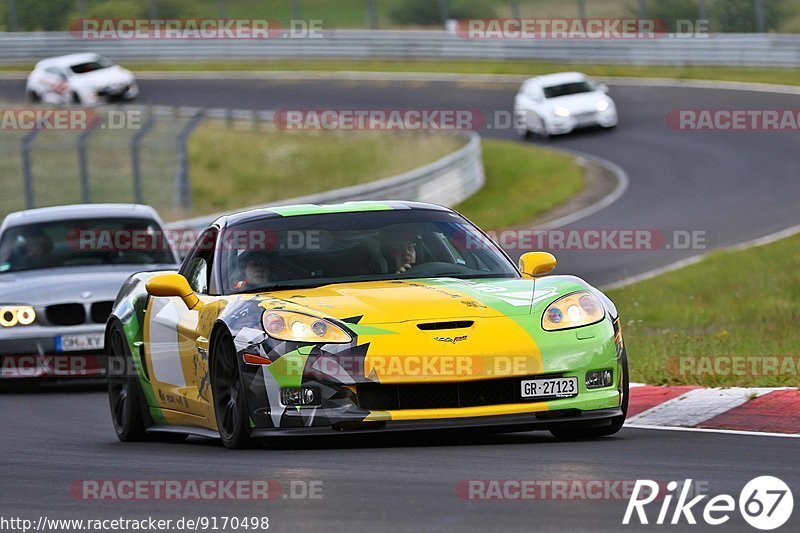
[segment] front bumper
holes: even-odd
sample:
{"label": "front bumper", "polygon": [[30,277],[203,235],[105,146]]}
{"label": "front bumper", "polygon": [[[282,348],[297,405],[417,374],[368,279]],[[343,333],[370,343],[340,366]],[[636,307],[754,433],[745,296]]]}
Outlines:
{"label": "front bumper", "polygon": [[273,437],[344,435],[387,433],[412,431],[475,430],[497,432],[520,432],[538,430],[565,429],[572,427],[603,427],[611,424],[613,420],[623,414],[619,407],[586,411],[572,409],[557,411],[546,411],[535,413],[457,418],[442,418],[422,420],[402,420],[378,422],[367,422],[355,425],[337,424],[330,426],[270,428],[257,428],[251,431],[251,438],[269,438]]}
{"label": "front bumper", "polygon": [[615,109],[609,109],[602,112],[590,112],[574,115],[567,117],[554,117],[550,119],[547,126],[550,134],[556,135],[569,133],[577,129],[598,126],[609,128],[617,125],[618,121],[617,113]]}
{"label": "front bumper", "polygon": [[97,348],[77,351],[62,351],[58,339],[64,336],[83,335],[95,336],[104,334],[104,324],[65,327],[56,327],[35,325],[3,329],[0,333],[0,379],[61,378],[83,378],[102,377],[106,374],[107,359],[101,346]]}

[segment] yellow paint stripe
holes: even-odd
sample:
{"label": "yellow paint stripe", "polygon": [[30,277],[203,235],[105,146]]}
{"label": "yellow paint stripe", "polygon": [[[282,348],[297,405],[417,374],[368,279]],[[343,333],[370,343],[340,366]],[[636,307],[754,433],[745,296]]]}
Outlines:
{"label": "yellow paint stripe", "polygon": [[421,420],[475,417],[520,414],[541,412],[548,411],[547,402],[533,402],[522,404],[506,404],[461,408],[425,409],[416,409],[381,411],[373,411],[366,417],[364,421],[386,421]]}

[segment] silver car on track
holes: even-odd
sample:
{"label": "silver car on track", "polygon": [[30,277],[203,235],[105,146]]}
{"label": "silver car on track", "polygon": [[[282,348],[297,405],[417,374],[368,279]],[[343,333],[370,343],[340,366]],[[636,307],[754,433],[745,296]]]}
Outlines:
{"label": "silver car on track", "polygon": [[35,209],[9,214],[0,226],[0,378],[89,377],[105,374],[106,362],[103,356],[105,324],[119,290],[130,274],[144,270],[159,270],[177,268],[178,257],[163,237],[162,222],[155,210],[148,206],[125,204],[90,204]]}

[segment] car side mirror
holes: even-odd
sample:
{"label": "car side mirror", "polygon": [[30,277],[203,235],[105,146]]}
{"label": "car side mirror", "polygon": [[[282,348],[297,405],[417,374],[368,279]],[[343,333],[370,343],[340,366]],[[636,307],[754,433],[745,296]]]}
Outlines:
{"label": "car side mirror", "polygon": [[609,87],[605,84],[599,84],[598,87],[599,90],[607,94],[609,91]]}
{"label": "car side mirror", "polygon": [[193,309],[199,305],[200,301],[193,291],[185,277],[177,273],[157,275],[149,279],[146,283],[146,290],[151,296],[164,297],[180,297],[189,309]]}
{"label": "car side mirror", "polygon": [[529,252],[522,255],[519,260],[519,268],[524,277],[531,278],[549,273],[557,266],[557,260],[552,254],[545,252]]}

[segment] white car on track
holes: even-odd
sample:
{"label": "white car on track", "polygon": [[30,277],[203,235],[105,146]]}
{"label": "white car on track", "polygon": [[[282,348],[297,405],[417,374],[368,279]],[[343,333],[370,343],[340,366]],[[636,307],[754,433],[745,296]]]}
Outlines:
{"label": "white car on track", "polygon": [[136,97],[139,91],[134,77],[132,73],[102,56],[94,53],[81,53],[55,57],[42,60],[37,63],[27,80],[26,93],[29,99],[35,102],[41,101],[52,104],[74,104],[90,106],[106,101],[119,100],[130,100]]}
{"label": "white car on track", "polygon": [[566,72],[530,78],[523,83],[515,98],[514,109],[519,133],[527,138],[533,133],[545,137],[558,134],[565,134],[582,127],[599,126],[610,129],[618,124],[617,110],[613,100],[606,94],[608,89],[605,85],[597,84],[583,74],[575,72]]}

